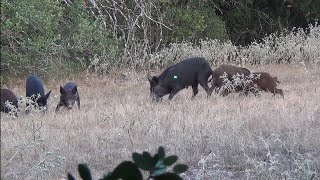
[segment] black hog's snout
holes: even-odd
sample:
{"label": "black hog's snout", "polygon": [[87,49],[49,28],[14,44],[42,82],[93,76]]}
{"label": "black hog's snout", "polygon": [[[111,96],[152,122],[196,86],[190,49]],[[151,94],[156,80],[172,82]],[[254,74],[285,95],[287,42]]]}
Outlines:
{"label": "black hog's snout", "polygon": [[159,102],[162,98],[161,97],[156,95],[157,94],[151,93],[150,94],[150,95],[152,102]]}
{"label": "black hog's snout", "polygon": [[159,97],[157,97],[152,100],[155,102],[160,102],[161,98]]}
{"label": "black hog's snout", "polygon": [[77,87],[77,85],[73,82],[69,82],[65,84],[64,87],[60,86],[60,101],[57,106],[56,109],[57,112],[61,106],[62,108],[62,106],[67,108],[67,110],[71,110],[76,102],[78,106],[78,109],[80,109],[80,98],[79,93]]}

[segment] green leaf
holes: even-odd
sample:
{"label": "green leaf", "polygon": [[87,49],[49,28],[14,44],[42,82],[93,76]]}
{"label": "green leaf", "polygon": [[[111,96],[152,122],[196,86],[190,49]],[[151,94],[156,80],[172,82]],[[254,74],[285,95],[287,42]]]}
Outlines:
{"label": "green leaf", "polygon": [[69,172],[68,174],[68,180],[76,180]]}
{"label": "green leaf", "polygon": [[165,167],[167,166],[163,166],[163,167],[158,169],[155,171],[154,172],[153,174],[152,172],[152,176],[158,176],[163,174],[166,173],[167,168]]}
{"label": "green leaf", "polygon": [[106,175],[105,173],[102,179],[98,179],[101,180],[117,180],[114,178],[113,177],[111,172],[108,172]]}
{"label": "green leaf", "polygon": [[92,180],[91,174],[90,170],[86,164],[79,164],[78,167],[79,174],[82,179],[85,180]]}
{"label": "green leaf", "polygon": [[133,153],[132,156],[133,159],[135,164],[137,165],[137,167],[141,168],[141,169],[149,171],[152,170],[157,161],[157,156],[153,157],[147,152],[143,152],[143,154],[142,155],[138,153]]}
{"label": "green leaf", "polygon": [[143,162],[143,156],[141,154],[137,153],[133,153],[132,156],[132,158],[135,164],[139,167]]}
{"label": "green leaf", "polygon": [[187,171],[188,167],[187,165],[182,164],[178,164],[173,167],[173,172],[175,172],[177,174],[183,173]]}
{"label": "green leaf", "polygon": [[155,176],[154,179],[155,180],[182,180],[182,178],[176,174],[172,173],[167,173],[159,176]]}
{"label": "green leaf", "polygon": [[153,159],[152,158],[151,154],[148,152],[144,151],[142,155],[144,159],[145,158],[149,160]]}
{"label": "green leaf", "polygon": [[163,147],[161,145],[158,149],[158,153],[159,159],[164,159],[165,157],[165,151]]}
{"label": "green leaf", "polygon": [[168,167],[164,164],[163,160],[161,160],[157,161],[157,163],[155,165],[156,170],[157,169],[162,169],[160,168]]}
{"label": "green leaf", "polygon": [[157,154],[156,153],[152,159],[152,165],[155,169],[157,164],[157,163],[162,160],[159,159],[159,155]]}
{"label": "green leaf", "polygon": [[164,165],[169,166],[173,165],[178,159],[178,157],[174,155],[170,156],[168,156],[168,157],[164,159]]}
{"label": "green leaf", "polygon": [[151,155],[150,154],[150,153],[144,151],[142,155],[143,159],[143,163],[141,164],[140,168],[147,171],[151,171],[154,167],[155,164]]}
{"label": "green leaf", "polygon": [[112,177],[109,179],[108,180],[118,179],[127,180],[143,180],[143,177],[140,171],[137,166],[133,163],[129,161],[124,161],[116,167],[112,173]]}

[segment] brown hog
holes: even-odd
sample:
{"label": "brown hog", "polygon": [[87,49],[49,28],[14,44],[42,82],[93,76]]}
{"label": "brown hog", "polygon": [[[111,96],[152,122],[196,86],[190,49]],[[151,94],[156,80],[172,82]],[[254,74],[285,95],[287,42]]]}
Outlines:
{"label": "brown hog", "polygon": [[284,99],[284,95],[282,89],[277,89],[277,83],[280,83],[277,78],[272,76],[268,73],[264,72],[256,72],[252,74],[259,75],[260,75],[260,78],[252,80],[253,82],[253,83],[257,85],[259,89],[264,90],[264,91],[273,93],[273,95],[278,94],[280,94]]}
{"label": "brown hog", "polygon": [[[216,93],[218,93],[221,87],[224,85],[223,81],[224,80],[219,77],[222,76],[223,76],[224,72],[226,72],[228,77],[229,81],[232,81],[232,76],[238,74],[240,75],[243,74],[246,76],[250,75],[251,72],[248,69],[231,65],[220,65],[219,67],[215,69],[212,73],[212,87],[215,87],[216,91]],[[243,87],[239,86],[238,86],[235,88],[236,92],[243,90]],[[221,95],[225,96],[229,94],[229,92],[225,91],[221,93],[223,94]]]}
{"label": "brown hog", "polygon": [[9,108],[5,106],[5,102],[7,101],[12,103],[12,105],[14,105],[17,109],[18,107],[18,103],[16,95],[10,90],[6,89],[1,89],[1,112],[3,112],[7,113],[11,110]]}

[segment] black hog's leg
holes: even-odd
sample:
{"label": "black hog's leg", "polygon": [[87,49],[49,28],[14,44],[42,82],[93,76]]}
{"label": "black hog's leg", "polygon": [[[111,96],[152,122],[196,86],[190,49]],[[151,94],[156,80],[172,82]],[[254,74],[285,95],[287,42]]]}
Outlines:
{"label": "black hog's leg", "polygon": [[60,107],[64,105],[60,102],[59,102],[55,110],[57,112],[60,108]]}
{"label": "black hog's leg", "polygon": [[197,95],[199,91],[198,90],[198,84],[192,86],[193,91],[193,95],[192,98],[193,98]]}
{"label": "black hog's leg", "polygon": [[177,95],[177,92],[181,89],[172,89],[169,96],[169,100],[171,100],[176,93]]}
{"label": "black hog's leg", "polygon": [[207,83],[207,81],[200,81],[200,85],[204,88],[207,93],[207,97],[211,96],[211,94],[213,90],[211,87],[210,89]]}
{"label": "black hog's leg", "polygon": [[80,98],[78,98],[77,102],[78,108],[79,111],[80,109]]}

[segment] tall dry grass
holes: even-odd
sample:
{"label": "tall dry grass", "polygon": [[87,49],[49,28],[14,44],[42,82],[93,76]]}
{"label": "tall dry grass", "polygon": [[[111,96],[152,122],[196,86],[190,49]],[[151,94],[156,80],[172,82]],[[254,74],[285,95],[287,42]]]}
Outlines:
{"label": "tall dry grass", "polygon": [[[131,159],[131,152],[154,151],[161,145],[165,147],[169,154],[177,154],[180,158],[180,162],[189,164],[189,171],[182,176],[186,179],[309,179],[313,174],[315,179],[319,179],[320,165],[320,65],[314,65],[255,65],[257,66],[245,66],[253,71],[266,71],[278,77],[281,82],[278,87],[284,90],[285,98],[273,97],[271,93],[262,93],[261,97],[244,97],[234,93],[227,97],[219,97],[214,95],[207,99],[204,90],[200,87],[200,91],[196,98],[191,100],[192,92],[191,88],[181,91],[169,102],[166,97],[162,102],[152,103],[149,97],[149,84],[144,73],[124,72],[101,78],[90,75],[76,79],[81,98],[81,112],[76,109],[70,111],[62,110],[57,113],[53,111],[59,100],[59,88],[64,82],[47,82],[47,89],[53,89],[49,102],[49,109],[48,113],[33,112],[26,116],[22,111],[17,119],[1,114],[1,179],[57,179],[66,178],[67,171],[76,174],[77,163],[87,163],[92,170],[95,179],[102,177],[102,174],[112,169],[122,161]],[[24,95],[24,83],[18,86],[10,86],[20,97]]]}
{"label": "tall dry grass", "polygon": [[199,45],[196,46],[190,43],[186,43],[172,44],[153,54],[151,54],[148,60],[140,64],[145,64],[149,67],[165,67],[170,64],[178,62],[185,58],[199,56],[204,57],[212,64],[216,65],[224,63],[229,63],[237,65],[271,64],[300,64],[298,63],[308,64],[312,63],[320,64],[320,26],[317,22],[314,26],[310,24],[308,29],[309,33],[306,33],[303,29],[299,28],[281,33],[274,33],[262,39],[261,42],[252,42],[248,47],[237,46],[233,45],[230,41],[226,42],[221,42],[217,40],[202,40]]}

